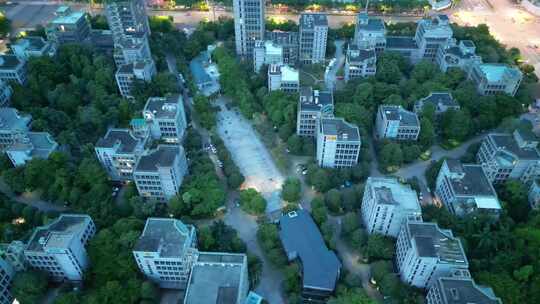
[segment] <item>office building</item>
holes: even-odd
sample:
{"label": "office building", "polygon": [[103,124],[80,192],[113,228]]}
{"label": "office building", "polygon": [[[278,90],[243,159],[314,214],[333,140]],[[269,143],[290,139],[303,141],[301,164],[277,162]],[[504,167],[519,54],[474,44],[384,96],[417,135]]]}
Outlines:
{"label": "office building", "polygon": [[21,60],[27,60],[32,57],[38,57],[47,56],[51,57],[55,56],[56,52],[56,46],[53,42],[45,40],[44,38],[36,36],[31,36],[19,39],[15,43],[10,46],[15,56],[16,56]]}
{"label": "office building", "polygon": [[429,289],[426,299],[426,304],[502,304],[502,301],[497,297],[495,295],[492,289],[486,286],[476,284],[467,270],[460,270],[447,277],[442,277],[435,281],[433,285]]}
{"label": "office building", "polygon": [[523,75],[521,71],[516,67],[512,67],[505,64],[488,63],[474,64],[468,78],[472,80],[476,87],[479,94],[484,95],[507,94],[507,95],[514,96],[519,88]]}
{"label": "office building", "polygon": [[27,64],[26,60],[21,60],[14,55],[0,55],[0,80],[7,82],[16,82],[22,85],[26,84],[27,78]]}
{"label": "office building", "polygon": [[415,41],[418,47],[419,58],[433,62],[435,62],[439,49],[447,46],[454,35],[447,16],[442,14],[440,14],[431,19],[424,19],[418,22],[418,24],[415,35]]}
{"label": "office building", "polygon": [[105,15],[110,29],[113,35],[113,38],[116,43],[126,36],[137,35],[143,35],[147,38],[150,34],[150,29],[146,9],[146,4],[144,0],[116,0],[114,1],[107,1],[105,5]]}
{"label": "office building", "polygon": [[90,262],[86,249],[88,241],[93,237],[96,232],[96,227],[90,216],[86,215],[70,214],[63,214],[48,225],[36,228],[30,239],[24,252],[27,263],[34,269],[45,272],[55,281],[83,281],[83,273],[88,267]]}
{"label": "office building", "polygon": [[57,150],[58,144],[48,132],[27,132],[16,139],[14,143],[7,147],[5,151],[8,157],[14,166],[20,166],[24,165],[29,161],[35,158],[47,159],[50,155],[52,153]]}
{"label": "office building", "polygon": [[255,41],[253,61],[254,59],[254,66],[255,72],[260,72],[261,67],[264,65],[269,65],[273,64],[282,65],[283,63],[283,51],[282,47],[270,41],[261,41]]}
{"label": "office building", "polygon": [[477,162],[481,164],[487,176],[491,183],[502,183],[509,179],[513,179],[520,180],[525,183],[532,181],[540,175],[540,155],[537,148],[538,140],[532,132],[521,130],[515,130],[512,134],[502,133],[489,133],[483,140],[477,155]]}
{"label": "office building", "polygon": [[377,18],[370,18],[366,12],[360,12],[357,16],[353,44],[364,49],[375,49],[376,53],[380,53],[385,50],[386,44],[386,31],[383,19]]}
{"label": "office building", "polygon": [[359,48],[357,45],[349,44],[347,52],[345,61],[344,74],[344,78],[346,82],[355,79],[368,77],[376,75],[376,53],[374,48],[364,49]]}
{"label": "office building", "polygon": [[168,218],[148,218],[143,231],[136,243],[133,250],[133,254],[140,271],[150,280],[159,285],[160,288],[173,289],[185,289],[188,281],[191,268],[197,257],[198,252],[196,246],[197,241],[195,227],[191,225],[186,225],[179,220]]}
{"label": "office building", "polygon": [[376,119],[376,125],[377,135],[379,139],[388,138],[386,139],[407,140],[416,141],[420,132],[420,123],[418,117],[415,113],[405,110],[402,106],[392,105],[380,105],[378,111]]}
{"label": "office building", "polygon": [[303,13],[300,15],[299,28],[299,59],[301,63],[306,64],[324,63],[326,54],[326,50],[328,29],[328,22],[326,14],[320,13]]}
{"label": "office building", "polygon": [[146,138],[136,138],[131,131],[127,129],[116,129],[110,128],[103,138],[99,139],[95,146],[95,151],[98,159],[110,178],[115,181],[123,181],[133,179],[133,171],[138,160],[145,150]]}
{"label": "office building", "polygon": [[273,30],[275,31],[266,31],[265,40],[273,42],[275,45],[279,45],[283,51],[283,63],[289,65],[294,65],[298,62],[299,42],[299,33],[297,32]]}
{"label": "office building", "polygon": [[396,243],[396,263],[402,281],[410,285],[421,288],[425,288],[430,286],[440,278],[449,276],[456,270],[468,270],[468,261],[461,243],[459,239],[454,237],[451,230],[442,229],[435,223],[430,223],[414,221],[406,221],[402,227]]}
{"label": "office building", "polygon": [[297,115],[297,135],[302,136],[308,136],[315,137],[319,120],[323,117],[332,118],[334,109],[333,95],[331,91],[324,91],[314,90],[310,87],[300,87],[300,92]]}
{"label": "office building", "polygon": [[0,107],[5,107],[9,104],[11,97],[13,93],[12,87],[5,81],[4,80],[0,80]]}
{"label": "office building", "polygon": [[182,96],[178,94],[165,97],[150,97],[147,101],[143,110],[143,116],[153,139],[160,139],[167,143],[180,143],[184,136],[187,125],[187,123]]}
{"label": "office building", "polygon": [[267,74],[268,78],[268,90],[271,91],[280,90],[289,93],[294,93],[299,91],[299,74],[298,70],[286,65],[279,65],[273,64],[269,66]]}
{"label": "office building", "polygon": [[244,254],[222,253],[216,252],[200,252],[197,260],[192,268],[183,304],[213,304],[217,303],[238,304],[244,304],[249,290],[249,285],[247,256]]}
{"label": "office building", "polygon": [[133,174],[135,183],[139,193],[142,197],[156,200],[161,202],[165,202],[169,200],[178,193],[184,177],[187,174],[188,168],[186,156],[182,146],[168,145],[159,145],[156,149],[145,155],[141,156],[136,166]]}
{"label": "office building", "polygon": [[245,58],[252,58],[255,42],[263,39],[265,32],[265,1],[261,0],[233,0],[233,7],[234,17],[236,54]]}
{"label": "office building", "polygon": [[150,60],[151,61],[138,61],[120,66],[115,75],[116,81],[121,95],[126,98],[133,99],[132,90],[136,81],[146,82],[150,82],[154,76],[157,72],[154,62]]}
{"label": "office building", "polygon": [[90,24],[85,12],[81,11],[74,11],[68,6],[60,6],[55,13],[55,17],[50,21],[46,27],[47,40],[55,43],[58,45],[69,43],[81,43],[86,42],[89,37],[90,31]]}
{"label": "office building", "polygon": [[371,234],[376,233],[386,236],[397,237],[403,224],[406,219],[421,221],[421,210],[416,191],[409,186],[401,183],[395,177],[369,177],[365,185],[361,210],[363,222],[367,232]]}
{"label": "office building", "polygon": [[14,108],[8,108],[2,107],[0,110],[0,148],[4,151],[8,147],[17,142],[19,138],[23,137],[30,129],[30,124],[32,119],[31,115],[27,114],[22,114]]}
{"label": "office building", "polygon": [[428,96],[421,99],[415,102],[414,107],[414,112],[419,115],[423,110],[426,105],[431,105],[435,111],[435,114],[441,114],[445,112],[450,109],[456,110],[460,110],[460,105],[452,97],[451,93],[447,92],[431,92]]}
{"label": "office building", "polygon": [[361,145],[361,140],[358,127],[347,122],[342,118],[321,118],[319,122],[317,134],[317,145],[316,149],[317,157],[317,162],[320,167],[329,168],[339,168],[352,167],[357,164]]}
{"label": "office building", "polygon": [[21,241],[14,240],[7,247],[4,253],[4,257],[7,262],[11,265],[13,269],[17,272],[26,270],[26,261],[24,256],[25,244]]}
{"label": "office building", "polygon": [[144,34],[142,36],[138,36],[134,35],[122,37],[123,38],[118,39],[114,45],[114,53],[113,55],[115,63],[117,67],[121,66],[125,64],[133,63],[139,61],[151,61],[152,57],[149,45],[148,40]]}
{"label": "office building", "polygon": [[444,47],[439,47],[437,55],[436,62],[442,72],[447,72],[451,68],[459,68],[465,72],[468,76],[472,68],[475,65],[482,63],[482,58],[476,54],[476,47],[473,41],[469,40],[461,40],[458,45],[454,38]]}
{"label": "office building", "polygon": [[480,213],[494,216],[498,216],[502,210],[500,202],[494,189],[487,177],[481,165],[473,164],[462,164],[459,160],[451,159],[445,159],[437,176],[435,192],[437,197],[451,213],[459,216],[463,216],[472,213]]}
{"label": "office building", "polygon": [[323,238],[317,226],[307,211],[303,210],[298,210],[287,213],[281,216],[279,226],[279,233],[280,239],[286,254],[289,261],[297,261],[301,264],[300,268],[302,272],[301,276],[302,284],[301,296],[304,303],[326,303],[327,300],[333,293],[340,275],[341,264],[335,253],[327,248]]}
{"label": "office building", "polygon": [[15,275],[15,271],[11,265],[7,261],[0,257],[0,304],[12,304],[14,299],[10,291],[11,283]]}
{"label": "office building", "polygon": [[385,51],[391,52],[399,54],[405,58],[412,64],[416,64],[422,60],[422,54],[421,54],[417,43],[415,37],[405,36],[386,36],[386,42]]}

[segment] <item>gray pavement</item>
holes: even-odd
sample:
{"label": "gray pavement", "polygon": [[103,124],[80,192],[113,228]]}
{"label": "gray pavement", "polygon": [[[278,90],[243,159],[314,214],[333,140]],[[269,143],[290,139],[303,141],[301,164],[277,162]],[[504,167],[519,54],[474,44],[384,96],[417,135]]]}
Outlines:
{"label": "gray pavement", "polygon": [[334,58],[336,59],[335,62],[329,71],[325,78],[325,85],[328,90],[333,90],[336,88],[337,80],[337,74],[340,69],[344,64],[345,60],[344,50],[345,40],[336,40],[334,43],[336,47]]}

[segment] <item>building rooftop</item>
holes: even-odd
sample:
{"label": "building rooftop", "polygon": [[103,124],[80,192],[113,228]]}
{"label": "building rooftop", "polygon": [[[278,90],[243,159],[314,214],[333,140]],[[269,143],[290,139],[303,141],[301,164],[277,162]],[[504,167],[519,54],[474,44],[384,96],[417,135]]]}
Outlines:
{"label": "building rooftop", "polygon": [[358,127],[345,121],[343,118],[321,118],[321,126],[322,132],[325,136],[332,135],[336,135],[336,140],[343,141],[360,141],[360,136]]}
{"label": "building rooftop", "polygon": [[284,82],[299,82],[299,71],[287,65],[284,65],[280,67],[281,75],[281,81]]}
{"label": "building rooftop", "polygon": [[357,45],[353,44],[350,44],[349,47],[347,54],[347,58],[349,62],[358,62],[373,58],[376,58],[376,53],[374,49],[359,49]]}
{"label": "building rooftop", "polygon": [[327,247],[317,226],[307,211],[303,210],[297,210],[284,215],[280,219],[280,229],[279,233],[281,241],[289,259],[299,258],[302,264],[303,278],[303,285],[310,288],[326,290],[334,290],[340,273],[341,264],[334,252],[330,251]]}
{"label": "building rooftop", "polygon": [[414,41],[414,37],[406,36],[390,36],[386,37],[386,48],[389,49],[417,49],[418,47],[415,40]]}
{"label": "building rooftop", "polygon": [[[537,148],[527,147],[520,147],[512,134],[500,133],[489,133],[488,136],[499,150],[499,157],[508,158],[510,162],[513,162],[515,157],[528,160],[540,159],[540,154]],[[505,152],[511,153],[513,155],[505,155]]]}
{"label": "building rooftop", "polygon": [[326,26],[327,28],[328,24],[327,15],[324,13],[302,13],[300,17],[299,24],[301,29],[305,30],[306,29],[313,29],[314,27],[321,26]]}
{"label": "building rooftop", "polygon": [[178,156],[183,154],[183,146],[167,145],[159,145],[156,150],[154,150],[148,154],[141,156],[136,166],[135,171],[157,172],[160,167],[171,167]]}
{"label": "building rooftop", "polygon": [[16,68],[21,64],[24,62],[20,60],[14,55],[0,55],[0,69],[7,70],[12,70]]}
{"label": "building rooftop", "polygon": [[415,126],[419,127],[420,123],[417,115],[413,112],[405,110],[402,106],[394,105],[380,105],[380,108],[387,120],[396,121],[400,121],[400,126]]}
{"label": "building rooftop", "polygon": [[157,118],[173,119],[177,116],[179,106],[183,106],[182,102],[182,98],[180,94],[177,94],[166,97],[150,97],[147,101],[143,111],[152,113],[153,116]]}
{"label": "building rooftop", "polygon": [[279,45],[271,41],[265,41],[264,43],[265,53],[266,55],[275,56],[282,56],[283,52],[283,48]]}
{"label": "building rooftop", "polygon": [[104,137],[99,139],[95,146],[98,148],[112,148],[118,145],[118,149],[117,153],[133,153],[141,143],[141,140],[134,136],[129,129],[112,129],[114,128],[108,130]]}
{"label": "building rooftop", "polygon": [[435,109],[439,108],[439,104],[448,107],[459,107],[459,105],[453,98],[450,92],[431,92],[430,95],[424,98],[420,99],[420,103],[423,105],[428,104],[433,104],[435,107]]}
{"label": "building rooftop", "polygon": [[459,160],[453,159],[445,159],[446,162],[451,173],[461,176],[458,178],[451,178],[451,184],[456,196],[492,196],[496,197],[496,193],[488,179],[481,165],[475,164],[462,164]]}
{"label": "building rooftop", "polygon": [[192,237],[195,228],[193,226],[184,224],[179,220],[167,218],[148,218],[142,233],[135,245],[133,251],[152,252],[159,253],[160,258],[182,257],[186,249],[191,247]]}
{"label": "building rooftop", "polygon": [[16,41],[14,45],[20,46],[26,48],[27,50],[34,51],[39,51],[43,49],[47,44],[43,37],[32,36],[28,36],[28,37],[23,38]]}
{"label": "building rooftop", "polygon": [[80,19],[85,17],[85,12],[79,11],[72,11],[70,7],[66,6],[62,6],[57,9],[56,13],[56,17],[51,21],[52,24],[59,25],[67,24],[72,25],[76,24]]}
{"label": "building rooftop", "polygon": [[493,290],[489,287],[478,285],[471,278],[455,277],[442,277],[437,280],[437,284],[442,296],[442,304],[502,304],[502,301],[494,295]]}
{"label": "building rooftop", "polygon": [[509,78],[520,79],[522,76],[522,72],[518,68],[509,66],[505,64],[483,63],[478,66],[479,69],[483,74],[487,81],[491,83],[502,82]]}
{"label": "building rooftop", "polygon": [[325,108],[333,108],[333,95],[331,91],[325,91],[313,90],[312,87],[300,87],[300,111],[318,111],[325,110]]}
{"label": "building rooftop", "polygon": [[299,33],[295,31],[286,31],[275,30],[271,31],[266,31],[265,35],[265,39],[269,40],[275,43],[279,44],[283,46],[288,45],[294,45],[298,44]]}
{"label": "building rooftop", "polygon": [[25,131],[29,129],[29,125],[31,120],[31,115],[27,114],[21,114],[14,108],[0,107],[0,131],[7,131],[20,130]]}
{"label": "building rooftop", "polygon": [[18,142],[15,143],[8,148],[7,151],[28,151],[32,157],[47,158],[57,148],[58,144],[48,132],[27,132],[23,138]]}
{"label": "building rooftop", "polygon": [[82,214],[81,215],[75,214],[63,214],[58,218],[48,225],[36,228],[27,245],[26,250],[31,251],[36,251],[38,252],[56,248],[67,248],[73,239],[77,236],[83,233],[86,228],[92,220],[91,220],[90,216]]}
{"label": "building rooftop", "polygon": [[400,183],[396,177],[369,177],[366,185],[370,185],[371,188],[375,193],[377,204],[398,205],[403,209],[421,211],[421,209],[416,191],[414,190],[408,185]]}
{"label": "building rooftop", "polygon": [[370,18],[366,12],[360,12],[357,16],[357,26],[356,24],[357,29],[367,31],[385,31],[385,27],[384,22],[382,19],[378,18]]}

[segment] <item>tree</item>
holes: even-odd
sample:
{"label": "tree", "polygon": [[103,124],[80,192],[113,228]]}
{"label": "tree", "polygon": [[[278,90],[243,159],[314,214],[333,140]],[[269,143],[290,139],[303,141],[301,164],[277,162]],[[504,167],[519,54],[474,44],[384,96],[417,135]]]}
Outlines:
{"label": "tree", "polygon": [[390,239],[383,236],[379,234],[373,234],[369,236],[366,247],[364,251],[365,256],[371,261],[376,260],[390,260],[394,253],[394,242]]}
{"label": "tree", "polygon": [[250,214],[259,215],[264,213],[266,209],[266,200],[262,196],[262,195],[252,188],[240,191],[240,203],[242,210]]}
{"label": "tree", "polygon": [[415,161],[420,155],[422,151],[421,150],[419,146],[414,144],[404,144],[402,147],[403,156],[403,160],[405,163],[409,163]]}
{"label": "tree", "polygon": [[141,299],[144,300],[154,303],[159,300],[159,291],[158,289],[153,282],[149,281],[144,281],[141,285],[141,289],[140,291],[141,295]]}
{"label": "tree", "polygon": [[315,197],[311,202],[311,214],[315,222],[320,226],[325,222],[326,222],[328,214],[328,210],[323,199],[320,197]]}
{"label": "tree", "polygon": [[447,140],[463,141],[470,132],[471,130],[471,118],[469,113],[465,110],[456,110],[450,109],[442,114],[442,133]]}
{"label": "tree", "polygon": [[44,273],[36,271],[26,271],[17,273],[12,283],[12,288],[11,288],[13,296],[22,304],[31,304],[40,302],[40,300],[45,293],[47,288],[47,275]]}
{"label": "tree", "polygon": [[504,208],[513,220],[517,222],[525,222],[528,217],[530,209],[530,205],[528,203],[528,190],[524,184],[519,181],[515,180],[508,180],[499,191],[499,194],[502,200],[508,204]]}
{"label": "tree", "polygon": [[343,291],[339,293],[336,297],[332,298],[328,301],[328,304],[375,304],[376,302],[369,298],[362,289],[358,288]]}
{"label": "tree", "polygon": [[340,212],[341,208],[341,194],[339,190],[336,189],[332,189],[326,193],[325,196],[325,201],[327,206],[330,211],[335,212]]}
{"label": "tree", "polygon": [[209,251],[225,252],[246,253],[246,245],[239,237],[236,230],[225,224],[222,220],[220,220],[213,222],[209,229],[201,229],[201,233],[199,233],[199,238],[198,242],[200,250]]}
{"label": "tree", "polygon": [[11,21],[3,14],[1,15],[0,16],[0,36],[5,37],[11,30]]}
{"label": "tree", "polygon": [[431,147],[434,143],[436,134],[435,135],[435,130],[430,120],[424,117],[420,120],[421,124],[420,133],[418,138],[419,142],[423,149],[427,149]]}
{"label": "tree", "polygon": [[390,142],[383,145],[380,151],[379,158],[379,162],[381,167],[386,171],[392,171],[394,167],[398,167],[402,164],[403,160],[403,153],[399,144],[398,143]]}
{"label": "tree", "polygon": [[300,200],[301,196],[301,185],[300,181],[296,178],[287,178],[282,186],[282,192],[281,194],[283,199],[288,202],[297,202]]}

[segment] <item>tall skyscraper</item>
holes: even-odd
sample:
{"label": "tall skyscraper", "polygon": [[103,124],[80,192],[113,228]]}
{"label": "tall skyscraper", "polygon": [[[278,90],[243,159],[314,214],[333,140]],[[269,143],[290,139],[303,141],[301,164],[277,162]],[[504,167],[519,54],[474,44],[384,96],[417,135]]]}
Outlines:
{"label": "tall skyscraper", "polygon": [[252,58],[255,41],[264,39],[265,29],[265,0],[234,0],[233,3],[234,15],[235,31],[236,51],[239,56]]}
{"label": "tall skyscraper", "polygon": [[302,13],[300,17],[300,35],[299,33],[300,41],[299,52],[300,62],[306,64],[311,64],[324,62],[326,53],[328,26],[327,14],[318,13]]}

